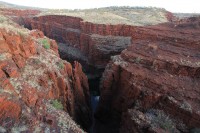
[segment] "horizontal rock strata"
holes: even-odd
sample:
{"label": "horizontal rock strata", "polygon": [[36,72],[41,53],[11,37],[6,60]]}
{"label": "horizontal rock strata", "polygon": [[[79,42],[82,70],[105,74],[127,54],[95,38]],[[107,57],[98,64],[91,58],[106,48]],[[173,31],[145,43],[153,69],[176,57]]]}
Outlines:
{"label": "horizontal rock strata", "polygon": [[[105,121],[114,117],[120,121],[122,113],[123,114],[122,119],[122,127],[121,132],[127,129],[131,130],[128,132],[143,132],[149,130],[153,130],[149,127],[153,126],[146,121],[142,119],[146,117],[146,112],[151,109],[161,109],[170,117],[176,120],[176,129],[182,132],[187,132],[191,129],[195,128],[199,128],[200,116],[199,112],[200,108],[199,74],[199,50],[200,46],[199,44],[200,40],[199,35],[200,35],[199,28],[190,28],[198,24],[199,20],[197,17],[194,21],[184,21],[175,23],[158,25],[156,26],[140,27],[138,32],[145,33],[142,36],[132,35],[132,45],[123,51],[120,55],[112,57],[112,59],[107,66],[102,78],[100,89],[101,95],[97,113],[97,117]],[[185,125],[184,129],[180,128],[179,124],[178,120]],[[137,121],[139,119],[145,121],[147,125],[141,123]],[[135,118],[138,114],[137,113],[141,114],[141,118]],[[128,109],[133,109],[132,113],[128,112]],[[154,132],[160,132],[161,126],[159,130]],[[186,27],[181,25],[187,25]]]}

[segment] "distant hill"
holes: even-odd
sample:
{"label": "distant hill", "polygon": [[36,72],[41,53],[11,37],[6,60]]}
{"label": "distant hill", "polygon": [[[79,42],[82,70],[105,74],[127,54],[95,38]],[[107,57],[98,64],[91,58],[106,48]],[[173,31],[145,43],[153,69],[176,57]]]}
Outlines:
{"label": "distant hill", "polygon": [[25,9],[34,9],[42,11],[40,15],[38,16],[49,15],[62,15],[78,17],[82,18],[85,21],[101,24],[118,24],[135,25],[139,26],[148,25],[152,25],[160,23],[168,22],[169,20],[168,15],[171,14],[171,16],[176,16],[176,17],[181,19],[182,18],[194,16],[199,16],[200,14],[184,13],[173,13],[173,14],[163,8],[147,7],[134,7],[124,6],[120,7],[114,6],[102,8],[84,9],[77,9],[73,10],[65,9],[48,9],[33,7],[22,6],[0,1],[0,8],[4,8]]}
{"label": "distant hill", "polygon": [[99,24],[118,24],[135,25],[139,26],[146,25],[158,24],[159,23],[167,22],[168,20],[166,16],[167,13],[169,12],[162,8],[146,7],[128,7],[122,6],[124,7],[112,7],[98,8],[90,9],[78,10],[80,9],[72,10],[62,9],[50,10],[46,10],[46,11],[41,13],[40,15],[42,16],[49,15],[62,15],[79,17],[83,19],[85,21],[91,22]]}
{"label": "distant hill", "polygon": [[43,8],[36,7],[32,7],[19,5],[9,3],[1,1],[0,2],[0,8],[8,8],[21,9],[33,9],[42,10]]}

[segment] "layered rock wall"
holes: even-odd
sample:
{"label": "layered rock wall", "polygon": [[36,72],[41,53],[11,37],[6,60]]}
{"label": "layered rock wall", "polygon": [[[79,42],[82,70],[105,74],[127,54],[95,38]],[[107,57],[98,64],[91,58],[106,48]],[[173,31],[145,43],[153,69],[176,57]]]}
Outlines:
{"label": "layered rock wall", "polygon": [[[113,118],[120,121],[121,115],[123,112],[121,133],[130,128],[129,132],[137,132],[152,131],[151,127],[153,127],[147,118],[147,111],[151,109],[161,109],[177,122],[175,126],[180,132],[189,132],[190,129],[199,128],[200,117],[199,112],[200,108],[199,101],[199,94],[200,96],[199,87],[199,50],[200,46],[199,44],[200,40],[199,35],[200,35],[199,28],[195,28],[180,27],[179,22],[174,23],[158,25],[157,26],[143,27],[138,28],[140,33],[145,33],[140,36],[133,35],[134,40],[132,45],[125,49],[119,56],[114,56],[107,66],[102,78],[100,89],[101,93],[100,102],[97,111],[97,117],[105,121]],[[183,24],[191,27],[200,21],[196,18],[192,23],[188,21]],[[180,123],[185,124],[185,128],[180,128]],[[134,111],[128,111],[128,109],[133,109]],[[129,122],[125,121],[127,117]],[[154,130],[155,132],[159,132],[159,130]],[[118,119],[114,118],[118,115]]]}
{"label": "layered rock wall", "polygon": [[[115,25],[95,24],[88,22],[84,22],[81,18],[65,16],[51,15],[47,15],[49,16],[43,16],[30,18],[24,17],[23,20],[24,26],[30,29],[38,29],[44,32],[44,34],[51,38],[53,38],[59,42],[66,44],[68,46],[72,47],[77,48],[87,57],[88,57],[87,61],[84,61],[80,56],[78,60],[84,64],[84,68],[94,74],[94,71],[90,71],[94,68],[95,69],[100,69],[105,68],[105,66],[108,62],[110,58],[111,55],[115,55],[118,54],[131,43],[131,38],[128,36],[131,36],[131,26],[121,25],[113,26]],[[120,47],[119,43],[118,44],[120,48],[116,49],[112,48],[115,44],[115,43],[120,42],[121,40],[122,44]],[[102,49],[101,46],[104,45],[108,45],[108,47]]]}

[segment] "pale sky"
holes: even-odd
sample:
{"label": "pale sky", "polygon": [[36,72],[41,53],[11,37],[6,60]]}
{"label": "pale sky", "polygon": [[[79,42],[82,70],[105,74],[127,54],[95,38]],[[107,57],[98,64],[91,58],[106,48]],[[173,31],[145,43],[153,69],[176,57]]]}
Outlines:
{"label": "pale sky", "polygon": [[200,1],[198,0],[69,0],[71,1],[67,0],[0,0],[6,2],[20,5],[29,6],[46,8],[61,9],[79,9],[96,8],[100,7],[117,6],[147,6],[159,7],[167,9],[169,11],[173,12],[192,13],[200,13]]}

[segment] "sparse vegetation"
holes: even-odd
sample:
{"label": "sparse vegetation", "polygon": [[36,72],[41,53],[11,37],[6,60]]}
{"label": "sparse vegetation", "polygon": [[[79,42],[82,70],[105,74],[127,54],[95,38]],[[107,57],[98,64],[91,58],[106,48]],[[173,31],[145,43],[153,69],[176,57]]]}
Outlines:
{"label": "sparse vegetation", "polygon": [[8,18],[2,15],[0,15],[0,28],[5,29],[7,32],[11,31],[17,34],[19,34],[23,37],[28,34],[29,34],[29,30],[25,28],[23,28],[18,25]]}
{"label": "sparse vegetation", "polygon": [[8,22],[8,18],[4,17],[5,16],[0,15],[0,23]]}
{"label": "sparse vegetation", "polygon": [[45,49],[50,49],[50,45],[48,39],[44,38],[40,38],[39,40],[38,38],[39,43],[41,43]]}
{"label": "sparse vegetation", "polygon": [[0,61],[5,59],[4,55],[0,55]]}
{"label": "sparse vegetation", "polygon": [[61,69],[65,68],[64,67],[64,63],[61,59],[61,61],[57,63],[58,67]]}
{"label": "sparse vegetation", "polygon": [[37,58],[32,61],[36,64],[41,64],[42,62],[38,59]]}
{"label": "sparse vegetation", "polygon": [[140,58],[142,57],[138,57],[135,59],[135,63],[140,63],[142,59]]}
{"label": "sparse vegetation", "polygon": [[129,59],[130,61],[131,62],[139,64],[142,60],[142,58],[141,57],[137,57],[133,59]]}
{"label": "sparse vegetation", "polygon": [[180,59],[182,65],[195,67],[199,67],[200,66],[200,62],[194,61],[193,62],[189,60]]}
{"label": "sparse vegetation", "polygon": [[[168,21],[165,15],[166,14],[166,10],[160,8],[148,7],[150,8],[144,7],[129,7],[125,6],[123,7],[108,7],[104,8],[86,9],[82,10],[78,9],[74,10],[62,10],[58,9],[52,10],[47,10],[42,12],[37,16],[54,15],[63,15],[76,17],[80,17],[85,21],[101,24],[120,24],[135,25],[139,26],[146,25],[152,25]],[[95,16],[95,20],[94,18]]]}
{"label": "sparse vegetation", "polygon": [[151,124],[152,126],[157,128],[161,128],[166,131],[170,132],[174,132],[175,130],[175,125],[172,119],[170,119],[170,117],[166,115],[163,111],[159,110],[152,109],[147,112],[147,116],[148,116],[151,122]]}
{"label": "sparse vegetation", "polygon": [[51,103],[52,104],[54,108],[58,109],[63,110],[63,106],[61,102],[56,99],[57,100],[52,100]]}
{"label": "sparse vegetation", "polygon": [[27,34],[19,30],[19,31],[16,32],[22,37],[25,37]]}
{"label": "sparse vegetation", "polygon": [[27,128],[24,124],[24,126],[17,127],[13,127],[11,131],[13,133],[17,133],[24,132],[28,130],[28,126]]}
{"label": "sparse vegetation", "polygon": [[46,103],[47,111],[48,113],[53,114],[54,114],[55,117],[56,115],[56,120],[58,123],[58,127],[59,127],[61,132],[63,133],[72,132],[84,133],[84,132],[81,128],[80,130],[80,126],[75,123],[69,115],[69,114],[64,111],[58,110],[53,107],[52,104]]}
{"label": "sparse vegetation", "polygon": [[192,108],[190,104],[188,102],[184,101],[181,105],[180,108],[181,108],[188,111],[192,113]]}

